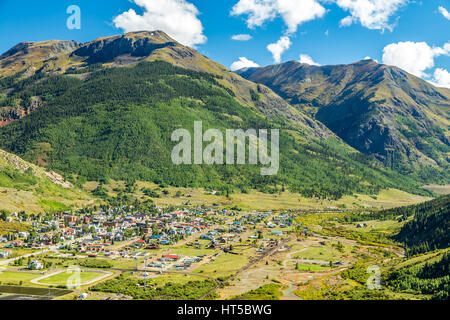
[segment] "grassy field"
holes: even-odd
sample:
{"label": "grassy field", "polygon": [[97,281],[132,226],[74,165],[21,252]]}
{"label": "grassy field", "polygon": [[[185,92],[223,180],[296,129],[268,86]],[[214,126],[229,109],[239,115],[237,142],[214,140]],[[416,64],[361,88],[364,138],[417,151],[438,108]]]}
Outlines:
{"label": "grassy field", "polygon": [[0,150],[0,209],[4,209],[11,212],[18,212],[22,211],[40,213],[51,211],[65,210],[70,207],[79,207],[86,205],[93,204],[95,200],[86,192],[75,187],[63,179],[63,177],[53,172],[49,172],[42,168],[27,162],[15,155]]}
{"label": "grassy field", "polygon": [[[65,272],[60,272],[62,273],[55,274],[39,281],[40,284],[49,285],[59,286],[62,285],[66,285],[69,279],[69,278],[74,274]],[[105,274],[102,273],[92,272],[80,272],[80,279],[81,285],[85,284],[96,279],[101,277]]]}
{"label": "grassy field", "polygon": [[[136,268],[136,260],[131,258],[120,258],[116,259],[109,259],[107,260],[113,264],[113,268],[118,269],[124,269],[135,270]],[[139,263],[142,263],[144,259],[142,257],[140,260],[139,258]]]}
{"label": "grassy field", "polygon": [[[6,258],[0,258],[0,261],[5,260],[22,256],[28,254],[33,253],[40,250],[35,250],[24,248],[10,248],[12,249],[7,249],[12,251],[12,255],[10,257]],[[0,249],[0,251],[2,250],[4,249]]]}
{"label": "grassy field", "polygon": [[418,255],[403,261],[397,262],[395,264],[391,264],[387,263],[385,267],[392,267],[394,271],[395,270],[414,265],[421,265],[427,262],[430,263],[436,262],[438,260],[442,257],[443,253],[448,252],[450,251],[450,249],[446,249],[444,250],[439,250],[436,252],[432,252],[424,254]]}
{"label": "grassy field", "polygon": [[437,194],[441,194],[443,195],[450,194],[450,185],[437,185],[431,184],[433,185],[429,185],[423,186],[423,188],[434,192]]}
{"label": "grassy field", "polygon": [[218,250],[210,249],[198,249],[191,247],[183,246],[169,251],[169,254],[176,254],[184,256],[193,257],[193,256],[206,255],[210,256],[218,252]]}
{"label": "grassy field", "polygon": [[18,232],[27,231],[29,228],[29,226],[23,223],[14,222],[10,222],[0,221],[0,234],[16,233]]}
{"label": "grassy field", "polygon": [[407,221],[399,222],[395,220],[391,220],[381,221],[377,220],[369,221],[365,221],[368,227],[364,228],[358,228],[357,225],[359,222],[349,225],[343,225],[344,228],[351,230],[365,233],[372,232],[378,232],[391,233],[395,231],[400,229],[406,222],[412,219],[412,217],[410,217]]}
{"label": "grassy field", "polygon": [[[431,199],[426,197],[414,195],[395,189],[382,190],[377,196],[362,195],[346,196],[337,201],[321,200],[310,198],[305,198],[298,194],[287,191],[279,194],[269,194],[263,193],[253,190],[246,194],[231,194],[229,198],[224,196],[212,195],[207,190],[200,188],[181,188],[171,187],[161,188],[157,185],[153,183],[139,181],[134,195],[137,199],[151,199],[142,192],[143,187],[156,191],[160,196],[159,198],[151,198],[154,202],[160,206],[165,206],[172,205],[177,206],[186,204],[211,206],[218,204],[223,207],[231,207],[236,206],[244,210],[260,210],[264,211],[275,210],[300,209],[343,208],[389,208],[411,204],[425,201]],[[122,181],[110,181],[110,183],[104,186],[110,196],[116,196],[119,190],[125,189],[125,183]],[[92,191],[98,186],[98,182],[89,182],[84,185],[85,190]],[[168,191],[168,194],[163,194],[162,190]],[[175,196],[178,192],[182,196]]]}
{"label": "grassy field", "polygon": [[281,296],[281,291],[280,293],[281,285],[277,284],[267,284],[255,290],[252,290],[248,292],[238,296],[232,297],[231,300],[279,300]]}
{"label": "grassy field", "polygon": [[31,212],[43,213],[46,211],[57,210],[63,208],[76,207],[76,208],[88,205],[93,205],[97,203],[94,199],[90,198],[87,194],[73,192],[68,190],[63,193],[59,192],[51,193],[46,191],[42,194],[38,194],[34,191],[0,187],[0,202],[1,204],[0,209],[4,209],[11,212],[18,212],[22,211]]}
{"label": "grassy field", "polygon": [[314,272],[318,272],[330,270],[330,267],[320,265],[310,264],[300,264],[297,266],[296,264],[296,270],[301,271]]}
{"label": "grassy field", "polygon": [[342,246],[342,251],[340,251],[335,247],[329,244],[322,246],[312,246],[300,252],[293,255],[294,260],[295,259],[321,260],[326,261],[333,261],[342,260],[343,257],[351,254],[352,246],[344,244]]}
{"label": "grassy field", "polygon": [[255,210],[266,210],[299,209],[344,208],[388,208],[425,201],[430,199],[420,196],[412,195],[402,191],[393,189],[383,190],[375,196],[362,195],[346,196],[337,201],[321,200],[310,198],[306,198],[290,192],[286,192],[279,194],[270,195],[255,191],[252,191],[248,194],[239,194],[231,195],[231,199],[234,204],[246,209]]}
{"label": "grassy field", "polygon": [[[384,299],[397,300],[426,300],[431,298],[431,294],[422,294],[418,293],[413,290],[406,290],[403,292],[395,292],[388,285],[384,284],[380,290],[369,290],[364,283],[360,282],[357,278],[354,279],[344,278],[339,274],[321,278],[317,277],[315,279],[298,284],[298,289],[294,294],[305,300],[319,300],[328,299],[339,300],[343,299],[370,300]],[[441,251],[424,254],[407,259],[401,259],[387,260],[382,258],[376,264],[380,266],[382,277],[386,274],[389,274],[391,271],[413,266],[417,267],[422,266],[426,263],[432,263],[438,261],[447,250],[439,250]]]}
{"label": "grassy field", "polygon": [[21,272],[17,272],[3,271],[5,272],[0,272],[0,282],[3,284],[7,284],[11,283],[18,284],[22,281],[24,283],[29,283],[29,281],[39,277],[43,275]]}
{"label": "grassy field", "polygon": [[221,254],[216,258],[214,262],[208,263],[202,265],[194,271],[196,274],[203,275],[216,278],[223,276],[228,276],[234,273],[246,265],[249,261],[247,257],[239,255],[225,254]]}
{"label": "grassy field", "polygon": [[[147,277],[147,282],[152,284],[153,285],[160,286],[170,282],[170,283],[183,284],[184,284],[190,281],[199,281],[204,280],[204,277],[200,276],[193,275],[177,274],[166,274],[168,273],[161,275],[152,275],[149,277]],[[131,278],[143,279],[143,277],[141,273],[135,273],[133,274],[127,273],[124,274],[128,277]]]}

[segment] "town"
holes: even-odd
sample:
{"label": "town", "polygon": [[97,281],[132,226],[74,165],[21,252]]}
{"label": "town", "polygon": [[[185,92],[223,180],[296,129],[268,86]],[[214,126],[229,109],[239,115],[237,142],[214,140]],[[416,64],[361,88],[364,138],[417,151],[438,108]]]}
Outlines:
{"label": "town", "polygon": [[[117,274],[138,272],[145,281],[168,274],[182,272],[186,275],[205,275],[204,266],[217,266],[216,274],[223,262],[221,255],[226,254],[231,257],[230,261],[236,260],[238,269],[244,267],[257,256],[263,256],[281,246],[286,230],[293,230],[294,213],[275,214],[271,212],[244,212],[225,209],[199,207],[179,209],[172,208],[162,208],[155,205],[142,211],[132,205],[124,205],[119,207],[105,206],[41,215],[28,215],[23,212],[15,212],[4,218],[4,225],[19,225],[23,227],[22,231],[0,233],[0,285],[26,285],[62,289],[78,289],[89,284],[97,283]],[[80,266],[81,279],[75,287],[70,285],[70,269],[73,265]],[[17,282],[6,282],[1,280],[5,273],[12,275],[11,279],[24,279]],[[224,269],[224,275],[228,277],[234,273]]]}

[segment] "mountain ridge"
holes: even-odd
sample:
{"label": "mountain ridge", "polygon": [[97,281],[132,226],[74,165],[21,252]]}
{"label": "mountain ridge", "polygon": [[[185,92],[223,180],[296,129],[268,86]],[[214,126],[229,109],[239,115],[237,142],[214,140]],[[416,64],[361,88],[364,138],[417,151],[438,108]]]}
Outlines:
{"label": "mountain ridge", "polygon": [[450,90],[436,87],[396,67],[378,64],[371,60],[364,60],[348,65],[312,66],[293,61],[275,65],[238,71],[244,78],[267,85],[293,105],[321,122],[351,146],[364,153],[369,154],[388,165],[406,172],[421,165],[438,166],[448,170],[449,166],[450,136],[449,126],[450,122]]}

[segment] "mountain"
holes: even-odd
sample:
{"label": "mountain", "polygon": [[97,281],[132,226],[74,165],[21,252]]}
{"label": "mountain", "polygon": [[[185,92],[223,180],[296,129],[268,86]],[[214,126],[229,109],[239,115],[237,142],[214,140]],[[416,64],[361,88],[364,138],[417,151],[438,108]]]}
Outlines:
{"label": "mountain", "polygon": [[[265,86],[257,85],[238,76],[221,65],[205,57],[189,47],[183,46],[161,31],[144,31],[97,39],[91,42],[81,45],[73,41],[47,41],[43,42],[19,44],[0,57],[0,66],[6,65],[6,69],[0,69],[0,75],[9,75],[0,80],[0,88],[7,89],[14,83],[16,88],[14,93],[19,91],[30,82],[37,81],[49,75],[76,74],[81,78],[89,76],[90,72],[96,69],[131,66],[141,62],[166,61],[173,65],[192,70],[217,75],[219,83],[233,92],[237,101],[242,104],[256,109],[268,117],[274,117],[278,116],[292,120],[291,124],[305,130],[311,135],[318,137],[327,137],[333,135],[327,128],[320,123],[311,119],[291,106]],[[25,116],[45,104],[41,96],[31,96],[9,95],[17,98],[11,98],[0,101],[0,127]],[[22,66],[11,70],[10,64]]]}
{"label": "mountain", "polygon": [[[178,186],[205,187],[225,191],[257,189],[266,192],[278,192],[285,188],[309,196],[336,198],[356,192],[373,194],[384,188],[390,187],[418,193],[425,193],[414,180],[386,169],[344,143],[322,124],[288,103],[266,86],[246,80],[190,48],[181,45],[161,31],[149,32],[145,31],[98,39],[85,44],[77,44],[72,52],[63,51],[47,60],[37,62],[23,54],[18,56],[18,63],[28,67],[0,79],[3,95],[0,101],[0,110],[15,110],[23,113],[15,119],[8,119],[0,131],[0,147],[45,167],[62,173],[79,184],[87,180],[105,181],[111,178],[121,180],[143,180]],[[175,144],[171,140],[171,134],[175,129],[186,128],[193,132],[193,122],[202,120],[204,129],[263,129],[280,128],[280,173],[275,176],[260,176],[259,167],[252,165],[225,166],[221,165],[174,165],[171,160],[171,151]]]}
{"label": "mountain", "polygon": [[25,211],[29,213],[36,213],[55,210],[65,210],[72,206],[80,207],[84,204],[92,203],[92,198],[84,192],[80,190],[67,181],[60,175],[52,171],[48,171],[31,163],[27,162],[15,155],[0,150],[0,209],[6,209],[12,212]]}
{"label": "mountain", "polygon": [[321,66],[312,66],[294,61],[265,67],[245,69],[237,72],[245,78],[268,86],[298,109],[307,113],[324,124],[337,135],[354,148],[366,154],[372,155],[389,167],[404,174],[418,173],[417,178],[424,181],[434,179],[440,182],[448,182],[450,169],[449,161],[450,143],[450,90],[436,87],[396,67],[378,64],[371,59],[347,65]]}

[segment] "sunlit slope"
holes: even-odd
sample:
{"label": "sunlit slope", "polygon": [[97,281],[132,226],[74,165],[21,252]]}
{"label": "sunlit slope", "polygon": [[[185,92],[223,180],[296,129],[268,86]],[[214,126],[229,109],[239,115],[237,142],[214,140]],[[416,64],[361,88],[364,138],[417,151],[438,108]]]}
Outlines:
{"label": "sunlit slope", "polygon": [[15,155],[0,150],[0,210],[4,209],[13,212],[25,211],[29,213],[38,213],[46,211],[62,210],[66,210],[70,207],[80,207],[85,204],[93,203],[93,199],[86,193],[75,187],[64,179],[61,175],[51,171],[47,171],[42,168],[27,162]]}

